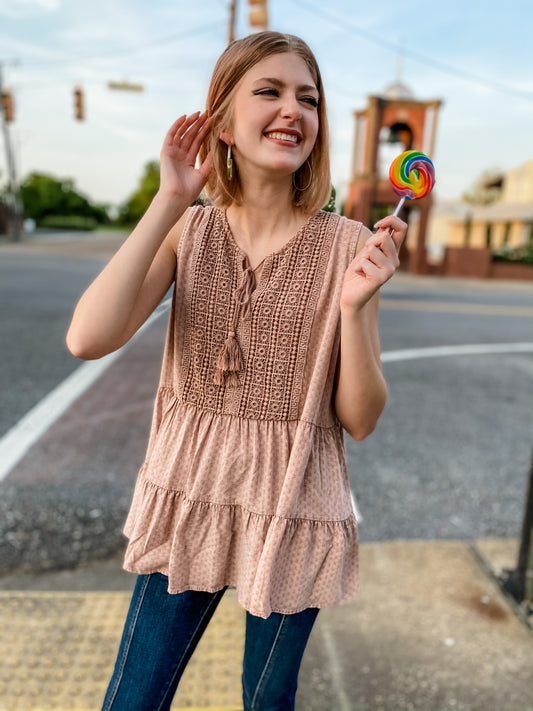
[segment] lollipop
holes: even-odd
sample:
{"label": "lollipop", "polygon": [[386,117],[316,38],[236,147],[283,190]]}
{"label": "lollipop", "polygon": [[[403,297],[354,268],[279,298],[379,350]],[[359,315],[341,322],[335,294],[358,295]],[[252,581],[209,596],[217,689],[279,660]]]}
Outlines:
{"label": "lollipop", "polygon": [[428,156],[421,152],[413,150],[409,150],[400,154],[392,163],[389,170],[389,178],[394,190],[401,198],[393,214],[398,214],[406,199],[410,200],[422,198],[432,190],[435,180],[433,163]]}

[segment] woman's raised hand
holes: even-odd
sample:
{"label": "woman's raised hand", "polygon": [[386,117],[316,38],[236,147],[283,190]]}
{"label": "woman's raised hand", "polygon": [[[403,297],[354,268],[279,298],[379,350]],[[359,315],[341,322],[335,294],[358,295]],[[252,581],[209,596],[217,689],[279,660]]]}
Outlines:
{"label": "woman's raised hand", "polygon": [[208,135],[210,128],[210,121],[205,113],[197,112],[189,116],[185,115],[176,120],[167,133],[160,153],[160,185],[159,192],[168,199],[184,201],[189,204],[196,200],[205,184],[212,166],[212,157],[211,152],[199,168],[195,167],[196,161],[200,147]]}
{"label": "woman's raised hand", "polygon": [[398,253],[406,234],[407,224],[395,216],[389,216],[376,223],[379,228],[378,232],[369,237],[361,250],[350,264],[346,272],[341,295],[341,309],[354,310],[359,310],[367,303],[383,284],[392,277],[399,265]]}

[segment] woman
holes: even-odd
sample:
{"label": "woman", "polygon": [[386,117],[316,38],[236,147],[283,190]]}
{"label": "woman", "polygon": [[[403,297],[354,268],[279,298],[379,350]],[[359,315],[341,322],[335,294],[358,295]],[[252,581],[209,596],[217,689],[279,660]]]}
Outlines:
{"label": "woman", "polygon": [[[184,668],[224,592],[232,584],[246,613],[246,637],[242,678],[244,710],[293,710],[300,662],[319,608],[353,600],[357,591],[357,524],[352,507],[343,447],[343,428],[358,441],[372,432],[385,404],[386,387],[381,370],[377,324],[378,288],[394,274],[406,225],[396,217],[384,218],[375,236],[360,224],[320,210],[330,193],[327,117],[323,87],[317,62],[305,42],[293,36],[266,31],[232,43],[215,65],[205,112],[179,118],[167,133],[161,152],[160,191],[129,238],[79,301],[67,338],[70,350],[80,358],[98,358],[126,343],[152,312],[174,281],[173,305],[147,456],[140,472],[125,530],[129,540],[124,567],[139,574],[104,709],[169,709]],[[214,206],[190,207],[206,185]]]}

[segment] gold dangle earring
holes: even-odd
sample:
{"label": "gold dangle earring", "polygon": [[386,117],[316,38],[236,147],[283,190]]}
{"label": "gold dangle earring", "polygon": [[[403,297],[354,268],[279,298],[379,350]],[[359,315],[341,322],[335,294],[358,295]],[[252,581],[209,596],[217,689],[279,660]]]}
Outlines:
{"label": "gold dangle earring", "polygon": [[227,171],[227,177],[229,182],[231,182],[233,175],[233,168],[232,151],[231,146],[232,145],[228,144],[227,153],[227,165],[226,163]]}
{"label": "gold dangle earring", "polygon": [[310,173],[308,182],[304,187],[300,187],[297,183],[295,179],[297,174],[299,178],[299,172],[301,168],[293,174],[292,179],[293,186],[296,191],[304,192],[310,187],[313,179],[313,173],[311,164],[308,158],[304,165],[307,165]]}

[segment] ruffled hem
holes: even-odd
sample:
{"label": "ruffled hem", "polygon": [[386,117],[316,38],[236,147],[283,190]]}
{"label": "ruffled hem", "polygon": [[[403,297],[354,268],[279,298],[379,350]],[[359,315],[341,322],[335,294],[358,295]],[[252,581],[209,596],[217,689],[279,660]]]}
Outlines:
{"label": "ruffled hem", "polygon": [[169,577],[169,593],[192,589],[216,591],[228,584],[236,587],[241,605],[255,616],[266,617],[273,611],[292,614],[308,607],[326,607],[353,599],[357,592],[357,522],[352,508],[341,427],[320,427],[304,420],[292,421],[254,420],[216,413],[179,400],[169,388],[160,388],[147,456],[139,476],[125,530],[130,540],[126,554],[125,569],[138,573],[161,572]]}
{"label": "ruffled hem", "polygon": [[239,504],[219,504],[188,499],[183,492],[166,490],[153,483],[141,472],[134,496],[134,501],[124,529],[129,540],[124,563],[125,570],[140,574],[159,572],[169,576],[168,592],[174,594],[187,590],[216,591],[227,585],[236,587],[239,604],[253,615],[265,618],[272,612],[292,614],[310,607],[327,607],[348,602],[356,597],[358,589],[358,561],[357,524],[354,514],[341,521],[320,521],[302,518],[288,518],[251,512]]}

